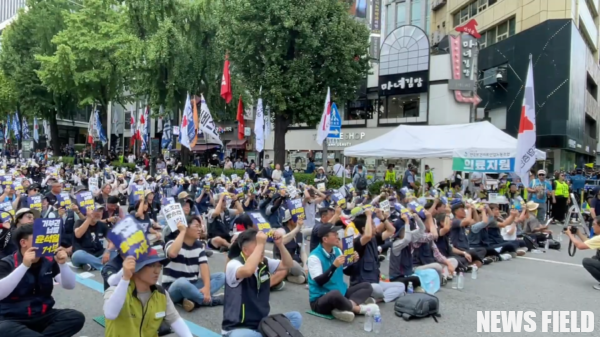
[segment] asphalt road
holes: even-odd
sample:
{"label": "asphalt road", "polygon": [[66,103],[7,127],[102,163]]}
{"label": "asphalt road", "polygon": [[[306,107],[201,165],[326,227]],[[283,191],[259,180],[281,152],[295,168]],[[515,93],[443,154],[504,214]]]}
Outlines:
{"label": "asphalt road", "polygon": [[[472,280],[469,273],[465,278],[465,288],[461,291],[453,290],[449,284],[435,295],[439,296],[442,316],[437,323],[430,319],[414,320],[407,322],[395,316],[392,303],[381,305],[383,323],[382,334],[393,336],[455,336],[459,337],[478,336],[476,322],[478,310],[535,311],[538,331],[528,334],[532,336],[541,336],[541,311],[546,310],[592,311],[595,315],[595,332],[585,334],[598,336],[600,329],[600,292],[593,289],[595,281],[581,266],[581,258],[592,256],[591,252],[579,252],[572,259],[566,252],[566,240],[562,250],[538,254],[528,254],[524,257],[485,266],[479,271],[477,280]],[[359,316],[351,324],[314,317],[304,313],[309,310],[308,293],[305,287],[288,283],[283,291],[271,293],[271,314],[297,310],[302,313],[304,321],[301,331],[304,336],[338,336],[351,337],[368,335],[363,330],[363,318]],[[72,308],[83,312],[88,320],[78,336],[96,337],[104,335],[104,329],[91,319],[102,314],[102,279],[98,272],[93,272],[93,277],[85,279],[78,276],[79,284],[75,290],[67,291],[57,287],[54,292],[57,308]],[[198,308],[190,314],[178,308],[196,336],[208,337],[219,336],[222,316],[222,307]],[[224,271],[225,256],[216,252],[208,261],[212,272]],[[388,265],[384,261],[382,270],[387,275]],[[572,333],[553,333],[557,335],[569,335]]]}

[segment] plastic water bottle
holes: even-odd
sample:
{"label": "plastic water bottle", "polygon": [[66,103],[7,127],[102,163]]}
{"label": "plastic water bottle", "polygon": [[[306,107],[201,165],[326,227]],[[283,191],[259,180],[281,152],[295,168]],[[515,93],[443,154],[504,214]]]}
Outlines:
{"label": "plastic water bottle", "polygon": [[547,238],[545,242],[544,249],[544,253],[546,253],[549,248],[550,239]]}
{"label": "plastic water bottle", "polygon": [[456,271],[455,273],[454,271],[452,285],[452,289],[458,289],[458,279]]}
{"label": "plastic water bottle", "polygon": [[381,330],[382,320],[380,313],[375,313],[374,317],[373,318],[373,331],[375,334],[379,334]]}
{"label": "plastic water bottle", "polygon": [[411,282],[409,282],[407,290],[407,293],[411,294],[414,293],[413,283]]}
{"label": "plastic water bottle", "polygon": [[367,308],[366,315],[365,313],[364,331],[369,332],[371,332],[373,328],[373,325],[371,312],[371,308]]}
{"label": "plastic water bottle", "polygon": [[559,233],[558,242],[562,242],[563,240],[563,231],[560,231]]}
{"label": "plastic water bottle", "polygon": [[391,250],[392,250],[390,247],[387,251],[387,255],[386,257],[387,261],[390,261]]}
{"label": "plastic water bottle", "polygon": [[471,277],[474,281],[475,280],[477,279],[477,273],[478,269],[477,266],[474,265],[472,268],[472,272]]}
{"label": "plastic water bottle", "polygon": [[458,277],[458,290],[462,290],[464,287],[464,277],[463,272],[460,272],[460,273]]}

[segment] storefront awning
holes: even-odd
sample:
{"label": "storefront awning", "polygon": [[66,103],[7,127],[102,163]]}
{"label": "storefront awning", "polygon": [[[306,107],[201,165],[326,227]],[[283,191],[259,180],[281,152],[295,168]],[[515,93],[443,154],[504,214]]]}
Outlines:
{"label": "storefront awning", "polygon": [[246,139],[242,139],[244,140],[233,140],[229,142],[226,146],[227,148],[232,149],[245,149]]}
{"label": "storefront awning", "polygon": [[192,148],[192,152],[203,152],[209,150],[218,148],[220,146],[217,144],[197,144]]}

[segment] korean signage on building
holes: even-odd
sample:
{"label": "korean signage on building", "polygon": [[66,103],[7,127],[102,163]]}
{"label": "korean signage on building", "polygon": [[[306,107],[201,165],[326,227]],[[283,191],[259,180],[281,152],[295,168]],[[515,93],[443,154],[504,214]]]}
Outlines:
{"label": "korean signage on building", "polygon": [[386,96],[410,94],[424,93],[428,91],[429,79],[430,45],[428,37],[423,30],[416,26],[406,25],[397,28],[387,36],[381,48],[379,63],[379,92],[381,96]]}
{"label": "korean signage on building", "polygon": [[427,92],[428,84],[428,70],[419,72],[404,74],[399,74],[380,76],[379,81],[379,91],[381,96],[401,95]]}
{"label": "korean signage on building", "polygon": [[480,36],[476,29],[477,24],[475,20],[471,20],[465,25],[455,29],[463,34],[456,36],[449,36],[450,42],[452,69],[452,78],[448,84],[449,89],[454,91],[456,102],[469,103],[476,105],[481,101],[477,94],[477,58],[479,50],[477,39]]}
{"label": "korean signage on building", "polygon": [[493,150],[489,151],[483,150],[462,150],[453,152],[453,163],[452,170],[456,171],[471,172],[502,173],[500,172],[514,172],[515,164],[515,158],[516,152],[513,150]]}
{"label": "korean signage on building", "polygon": [[369,52],[371,59],[377,60],[379,59],[381,40],[380,33],[381,35],[381,4],[382,0],[372,0],[371,21],[371,29],[370,44],[370,48]]}

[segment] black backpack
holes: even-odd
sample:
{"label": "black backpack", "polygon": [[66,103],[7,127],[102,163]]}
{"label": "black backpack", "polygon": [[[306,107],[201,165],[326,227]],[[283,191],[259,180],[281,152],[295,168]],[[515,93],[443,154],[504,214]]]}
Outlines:
{"label": "black backpack", "polygon": [[394,309],[396,316],[401,317],[406,321],[409,321],[412,317],[421,318],[427,317],[431,316],[437,323],[437,317],[441,317],[439,310],[439,299],[433,295],[425,293],[411,293],[399,298],[395,303]]}
{"label": "black backpack", "polygon": [[303,337],[303,335],[291,325],[291,323],[285,315],[281,314],[277,314],[268,316],[261,320],[259,327],[259,332],[265,337]]}
{"label": "black backpack", "polygon": [[367,182],[366,178],[362,175],[358,173],[356,174],[359,174],[359,177],[356,184],[356,189],[361,191],[367,189]]}

